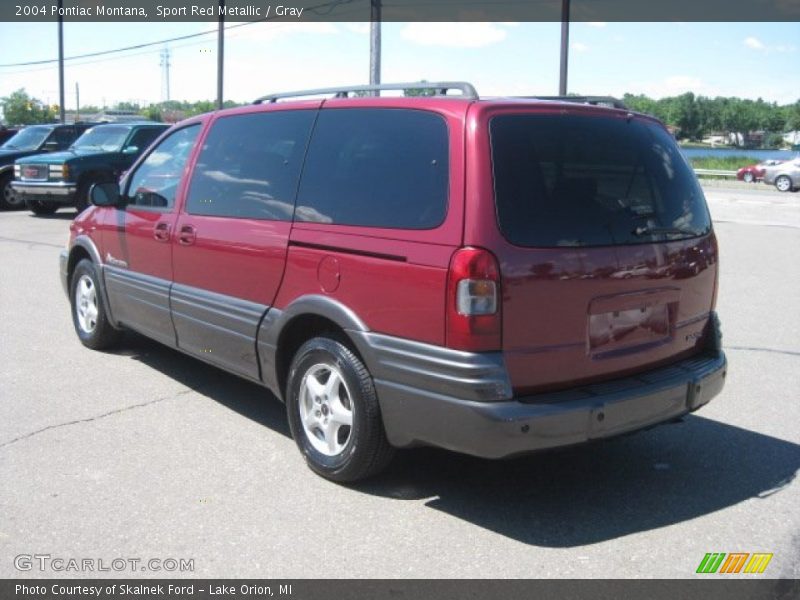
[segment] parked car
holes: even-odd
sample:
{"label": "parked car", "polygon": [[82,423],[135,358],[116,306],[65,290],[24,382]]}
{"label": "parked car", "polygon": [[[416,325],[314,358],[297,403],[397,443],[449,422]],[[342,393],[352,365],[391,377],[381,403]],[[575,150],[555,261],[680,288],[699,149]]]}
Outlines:
{"label": "parked car", "polygon": [[85,209],[89,202],[88,193],[92,183],[115,181],[169,125],[151,122],[134,123],[97,125],[88,130],[65,151],[54,153],[29,156],[15,161],[14,172],[15,179],[10,186],[32,212],[38,215],[52,214],[61,206],[75,206],[79,212]]}
{"label": "parked car", "polygon": [[[126,327],[265,387],[286,403],[291,432],[308,465],[323,477],[353,482],[381,471],[397,448],[429,445],[492,459],[615,436],[673,420],[706,404],[722,389],[727,369],[715,310],[718,270],[717,245],[702,189],[669,132],[654,118],[619,109],[540,99],[481,99],[467,83],[415,83],[302,92],[302,100],[278,93],[250,105],[192,117],[163,135],[121,180],[92,187],[93,206],[72,222],[69,247],[60,254],[60,271],[78,338],[87,348],[112,348]],[[354,93],[424,87],[434,95],[409,97],[348,97]]]}
{"label": "parked car", "polygon": [[780,160],[770,159],[754,165],[749,165],[738,169],[736,175],[737,179],[748,183],[752,183],[763,179],[765,169],[768,167],[780,164],[784,161]]}
{"label": "parked car", "polygon": [[23,200],[16,195],[10,185],[14,176],[14,161],[20,158],[44,152],[52,152],[68,148],[93,123],[78,123],[66,125],[57,124],[39,125],[33,125],[23,128],[0,147],[0,208],[8,210],[22,208],[24,204]]}
{"label": "parked car", "polygon": [[798,191],[800,188],[800,158],[796,158],[768,168],[765,171],[763,180],[765,184],[774,185],[780,192]]}

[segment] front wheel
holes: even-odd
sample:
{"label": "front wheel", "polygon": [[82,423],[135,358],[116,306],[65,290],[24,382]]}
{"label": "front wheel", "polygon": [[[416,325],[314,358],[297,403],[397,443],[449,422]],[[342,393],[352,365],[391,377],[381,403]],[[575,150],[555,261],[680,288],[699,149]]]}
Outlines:
{"label": "front wheel", "polygon": [[350,349],[339,341],[328,337],[316,337],[303,344],[294,356],[288,378],[286,398],[289,422],[293,437],[311,469],[325,478],[340,482],[354,482],[376,474],[388,465],[394,452],[386,439],[374,384],[364,364]]}
{"label": "front wheel", "polygon": [[792,182],[790,178],[785,175],[780,175],[775,181],[775,185],[778,191],[785,192],[789,192],[792,188]]}
{"label": "front wheel", "polygon": [[70,292],[72,317],[75,330],[82,344],[96,350],[109,348],[115,345],[121,336],[121,332],[113,327],[109,321],[106,308],[98,285],[99,275],[96,266],[89,259],[83,259],[76,265],[71,279]]}
{"label": "front wheel", "polygon": [[22,198],[15,192],[11,185],[11,181],[13,180],[13,171],[0,176],[0,208],[4,210],[16,210],[23,207],[24,205]]}
{"label": "front wheel", "polygon": [[753,173],[749,172],[745,172],[743,176],[743,181],[747,183],[753,183],[755,179]]}

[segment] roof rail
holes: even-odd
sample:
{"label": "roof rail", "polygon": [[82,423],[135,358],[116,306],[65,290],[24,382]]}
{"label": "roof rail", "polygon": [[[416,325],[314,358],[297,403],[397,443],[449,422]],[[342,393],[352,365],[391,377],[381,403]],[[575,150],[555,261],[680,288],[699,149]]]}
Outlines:
{"label": "roof rail", "polygon": [[423,82],[401,83],[370,85],[353,86],[313,89],[269,94],[255,100],[253,104],[274,103],[280,99],[308,96],[325,95],[331,95],[336,98],[346,98],[355,93],[376,92],[387,90],[403,91],[410,90],[431,90],[436,97],[446,95],[449,90],[459,90],[462,94],[458,97],[470,99],[478,99],[477,90],[468,82],[448,81],[446,82]]}
{"label": "roof rail", "polygon": [[624,102],[616,98],[609,96],[524,96],[528,98],[546,100],[570,102],[602,106],[626,110],[628,109]]}

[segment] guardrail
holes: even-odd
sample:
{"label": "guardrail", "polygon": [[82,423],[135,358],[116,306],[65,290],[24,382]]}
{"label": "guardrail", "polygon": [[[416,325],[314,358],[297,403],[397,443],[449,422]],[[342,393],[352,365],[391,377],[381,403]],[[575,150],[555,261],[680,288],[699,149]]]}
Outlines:
{"label": "guardrail", "polygon": [[735,171],[722,170],[706,169],[694,169],[695,173],[700,176],[711,176],[732,177],[736,177],[737,172]]}

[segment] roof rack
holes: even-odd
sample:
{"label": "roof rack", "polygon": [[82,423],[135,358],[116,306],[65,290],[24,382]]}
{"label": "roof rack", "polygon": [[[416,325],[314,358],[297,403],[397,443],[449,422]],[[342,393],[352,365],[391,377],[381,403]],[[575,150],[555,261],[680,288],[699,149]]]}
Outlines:
{"label": "roof rack", "polygon": [[307,96],[326,95],[331,95],[335,98],[346,98],[355,93],[376,92],[387,90],[403,91],[410,90],[432,90],[434,96],[445,96],[449,90],[458,90],[462,93],[459,97],[469,99],[478,99],[477,90],[468,82],[448,81],[446,82],[422,82],[353,86],[315,89],[269,94],[255,100],[253,104],[274,103],[281,99]]}
{"label": "roof rack", "polygon": [[624,102],[616,98],[609,96],[524,96],[528,98],[546,100],[570,102],[602,106],[626,110],[628,109]]}

